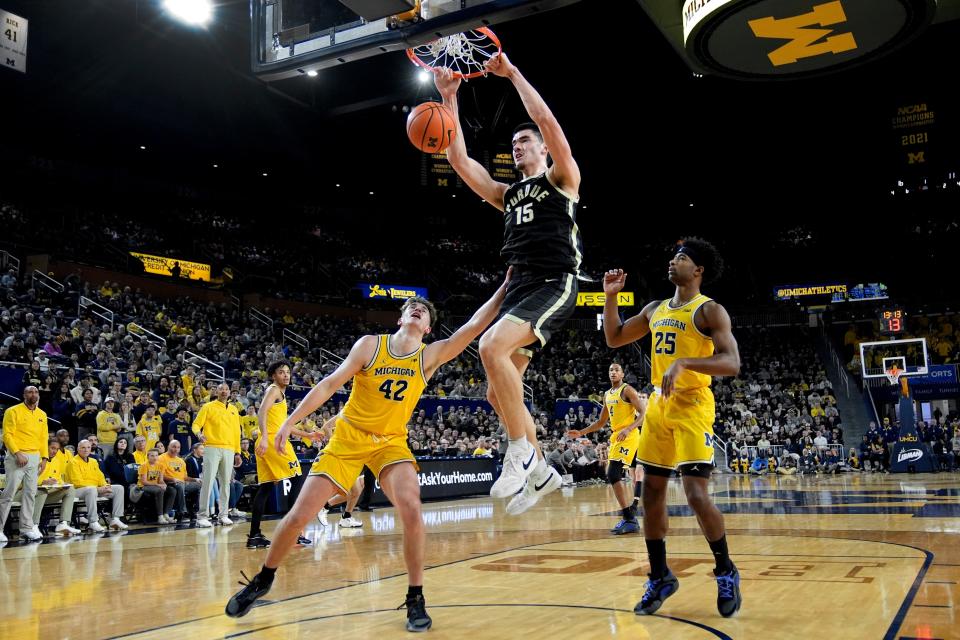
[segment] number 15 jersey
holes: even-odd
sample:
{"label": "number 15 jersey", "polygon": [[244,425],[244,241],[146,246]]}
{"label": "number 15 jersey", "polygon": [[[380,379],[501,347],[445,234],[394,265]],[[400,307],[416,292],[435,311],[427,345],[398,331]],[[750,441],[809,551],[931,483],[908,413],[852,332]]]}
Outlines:
{"label": "number 15 jersey", "polygon": [[391,352],[389,346],[389,335],[379,335],[376,353],[371,362],[354,376],[352,389],[348,401],[342,410],[341,417],[352,426],[359,430],[378,435],[407,435],[406,426],[427,384],[423,369],[423,353],[425,345],[421,344],[417,350],[409,354],[398,356]]}

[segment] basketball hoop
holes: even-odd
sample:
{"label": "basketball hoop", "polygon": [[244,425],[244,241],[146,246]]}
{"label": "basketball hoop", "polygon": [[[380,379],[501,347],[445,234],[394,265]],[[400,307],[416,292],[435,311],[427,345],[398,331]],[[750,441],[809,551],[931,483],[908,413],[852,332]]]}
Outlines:
{"label": "basketball hoop", "polygon": [[904,371],[895,366],[885,370],[885,375],[891,385],[896,385]]}
{"label": "basketball hoop", "polygon": [[474,78],[486,74],[484,66],[487,60],[500,53],[502,49],[499,40],[492,30],[486,27],[480,27],[476,29],[438,39],[428,43],[407,49],[407,55],[413,63],[429,70],[444,67],[451,69],[454,76],[465,79]]}

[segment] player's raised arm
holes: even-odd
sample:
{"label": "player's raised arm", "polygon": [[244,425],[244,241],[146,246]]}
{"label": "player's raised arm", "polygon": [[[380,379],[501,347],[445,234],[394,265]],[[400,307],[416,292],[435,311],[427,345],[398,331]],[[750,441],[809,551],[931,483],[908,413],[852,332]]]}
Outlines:
{"label": "player's raised arm", "polygon": [[618,294],[623,289],[627,273],[621,270],[616,269],[608,271],[604,276],[603,285],[605,299],[603,321],[603,327],[607,345],[614,348],[626,345],[642,338],[650,331],[649,322],[650,315],[657,306],[657,302],[650,303],[637,315],[622,323],[618,311]]}
{"label": "player's raised arm", "polygon": [[279,430],[274,442],[275,447],[279,453],[284,453],[284,446],[294,426],[311,414],[322,405],[339,389],[349,380],[371,362],[376,352],[378,337],[370,335],[362,337],[355,343],[347,357],[333,372],[314,387],[304,398],[293,413],[288,416]]}
{"label": "player's raised arm", "polygon": [[529,116],[538,127],[553,162],[548,175],[556,186],[576,197],[579,192],[581,177],[579,168],[573,157],[568,141],[558,121],[539,93],[510,61],[506,54],[499,53],[488,60],[485,67],[489,73],[509,79],[517,90]]}
{"label": "player's raised arm", "polygon": [[436,341],[427,346],[424,351],[424,374],[427,379],[443,364],[453,359],[465,350],[467,346],[483,332],[496,317],[505,296],[512,273],[512,266],[507,272],[504,282],[489,300],[476,311],[469,321],[462,326],[448,338]]}
{"label": "player's raised arm", "polygon": [[447,149],[447,158],[454,170],[475,193],[502,212],[504,207],[503,198],[508,186],[493,179],[481,164],[468,156],[459,115],[457,92],[461,81],[449,68],[442,67],[435,70],[435,83],[443,99],[443,103],[450,109],[453,114],[457,129],[455,138]]}

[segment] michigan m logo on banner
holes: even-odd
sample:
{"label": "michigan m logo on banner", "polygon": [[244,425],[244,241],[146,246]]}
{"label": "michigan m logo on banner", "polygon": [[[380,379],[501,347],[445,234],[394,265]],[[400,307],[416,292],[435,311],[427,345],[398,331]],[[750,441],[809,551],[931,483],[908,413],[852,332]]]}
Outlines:
{"label": "michigan m logo on banner", "polygon": [[919,151],[915,153],[911,152],[907,152],[908,164],[912,164],[925,163],[925,151]]}
{"label": "michigan m logo on banner", "polygon": [[[857,49],[857,45],[852,33],[844,33],[831,36],[834,30],[810,28],[816,25],[822,27],[844,23],[847,19],[840,0],[814,6],[811,12],[797,16],[779,19],[769,17],[747,21],[756,38],[784,39],[790,41],[767,55],[774,67],[796,63],[799,59],[813,57],[829,53],[836,54]],[[824,42],[816,43],[824,37]]]}

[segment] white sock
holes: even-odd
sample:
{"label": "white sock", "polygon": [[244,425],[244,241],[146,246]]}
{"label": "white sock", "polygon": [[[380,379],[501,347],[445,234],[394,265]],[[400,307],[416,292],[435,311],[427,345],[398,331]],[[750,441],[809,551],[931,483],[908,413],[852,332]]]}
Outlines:
{"label": "white sock", "polygon": [[517,439],[509,439],[509,448],[517,447],[520,452],[524,453],[529,450],[532,446],[524,435]]}

